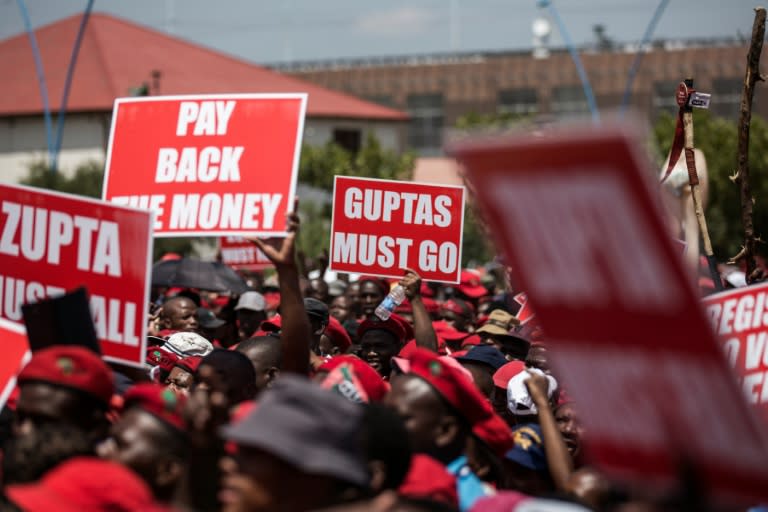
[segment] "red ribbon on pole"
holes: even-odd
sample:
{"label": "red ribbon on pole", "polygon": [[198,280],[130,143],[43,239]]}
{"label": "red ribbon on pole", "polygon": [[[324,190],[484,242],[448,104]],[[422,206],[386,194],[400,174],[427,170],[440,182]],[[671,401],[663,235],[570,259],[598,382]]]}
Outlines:
{"label": "red ribbon on pole", "polygon": [[686,86],[684,82],[680,82],[676,94],[676,98],[679,109],[676,123],[673,143],[670,152],[670,156],[667,168],[661,182],[662,184],[668,178],[672,170],[679,159],[684,146],[684,138],[683,115],[684,110],[687,105],[689,97],[695,90]]}

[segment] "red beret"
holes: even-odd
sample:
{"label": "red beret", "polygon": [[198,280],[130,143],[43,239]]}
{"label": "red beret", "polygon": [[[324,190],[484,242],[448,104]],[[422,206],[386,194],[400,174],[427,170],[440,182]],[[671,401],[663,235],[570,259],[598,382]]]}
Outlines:
{"label": "red beret", "polygon": [[389,390],[389,386],[376,370],[359,358],[351,355],[340,355],[331,358],[321,365],[317,371],[331,371],[343,364],[347,364],[351,366],[365,391],[372,402],[380,402]]}
{"label": "red beret", "polygon": [[465,376],[461,371],[445,363],[437,354],[422,348],[416,348],[410,356],[411,367],[409,374],[417,376],[425,380],[457,411],[473,426],[488,417],[492,409],[486,398],[481,394],[472,381]]}
{"label": "red beret", "polygon": [[325,329],[325,333],[329,338],[334,346],[338,348],[342,354],[346,352],[352,344],[351,338],[346,330],[335,317],[329,316],[329,322]]}
{"label": "red beret", "polygon": [[186,396],[177,394],[169,388],[150,383],[141,383],[133,386],[124,394],[125,408],[138,407],[178,430],[186,433],[186,425],[183,413],[186,402]]}
{"label": "red beret", "polygon": [[22,509],[29,512],[45,512],[54,510],[60,512],[81,512],[103,510],[118,512],[138,511],[155,512],[168,509],[157,504],[149,487],[140,477],[123,465],[93,457],[77,457],[61,463],[49,472],[39,481],[34,483],[8,486],[6,491],[11,500]]}
{"label": "red beret", "polygon": [[202,356],[186,356],[188,357],[181,358],[176,362],[174,366],[181,368],[189,373],[194,374],[197,370],[202,360]]}
{"label": "red beret", "polygon": [[97,354],[88,349],[78,346],[64,345],[46,348],[34,353],[29,363],[22,369],[17,379],[19,385],[29,382],[37,381],[81,391],[101,401],[104,405],[108,405],[114,390],[112,374],[110,369]]}
{"label": "red beret", "polygon": [[357,333],[358,339],[362,339],[365,333],[372,330],[385,330],[393,335],[402,346],[407,340],[407,333],[404,325],[406,322],[400,317],[394,314],[393,314],[385,321],[366,319],[359,325]]}
{"label": "red beret", "polygon": [[499,388],[506,390],[509,380],[516,375],[525,370],[526,367],[524,361],[511,361],[498,369],[493,376],[494,385]]}
{"label": "red beret", "polygon": [[458,508],[458,497],[455,477],[438,461],[424,454],[413,454],[410,468],[403,482],[398,490],[398,494],[406,498],[435,501],[446,504],[454,508]]}
{"label": "red beret", "polygon": [[160,347],[152,347],[147,349],[146,358],[147,363],[153,366],[158,366],[165,371],[170,372],[173,367],[179,360],[179,356],[167,350]]}
{"label": "red beret", "polygon": [[388,283],[384,280],[380,278],[373,276],[366,276],[361,276],[358,280],[359,285],[362,286],[366,282],[370,282],[379,288],[383,295],[387,295],[390,291],[390,287]]}
{"label": "red beret", "polygon": [[514,438],[512,433],[506,422],[500,416],[492,411],[484,420],[477,423],[473,428],[473,434],[486,444],[497,456],[503,459],[507,452],[514,447]]}

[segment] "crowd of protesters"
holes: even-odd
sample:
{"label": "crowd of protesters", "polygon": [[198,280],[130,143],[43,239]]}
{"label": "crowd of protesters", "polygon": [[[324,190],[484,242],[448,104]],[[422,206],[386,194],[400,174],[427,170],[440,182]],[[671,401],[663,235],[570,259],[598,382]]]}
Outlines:
{"label": "crowd of protesters", "polygon": [[[301,511],[305,510],[416,511],[486,511],[673,510],[675,503],[644,501],[591,467],[586,459],[579,409],[549,366],[546,336],[531,323],[521,325],[502,267],[462,271],[459,285],[437,286],[406,270],[400,281],[365,276],[326,283],[321,271],[307,278],[300,269],[294,247],[299,218],[292,214],[286,239],[254,241],[275,266],[276,280],[247,276],[253,290],[237,295],[179,288],[154,290],[146,370],[105,364],[98,355],[78,346],[56,346],[37,351],[18,376],[17,389],[1,414],[3,510],[56,511]],[[395,284],[403,286],[407,298],[387,320],[379,320],[374,311]]]}

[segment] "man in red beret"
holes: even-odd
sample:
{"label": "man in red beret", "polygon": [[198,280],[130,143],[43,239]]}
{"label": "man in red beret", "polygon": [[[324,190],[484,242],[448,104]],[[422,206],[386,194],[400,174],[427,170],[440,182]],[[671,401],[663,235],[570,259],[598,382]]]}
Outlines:
{"label": "man in red beret", "polygon": [[5,445],[3,451],[3,474],[5,483],[22,483],[36,481],[47,471],[73,456],[94,454],[97,443],[106,437],[109,425],[106,415],[114,389],[112,373],[98,355],[88,349],[77,346],[54,346],[37,351],[17,377],[19,390],[13,436]]}
{"label": "man in red beret", "polygon": [[360,340],[362,358],[384,378],[389,378],[391,371],[391,358],[396,356],[405,343],[407,334],[402,320],[396,314],[392,314],[388,320],[384,321],[365,319],[358,328],[357,336]]}
{"label": "man in red beret", "polygon": [[188,442],[183,412],[187,398],[157,384],[143,383],[134,386],[128,390],[124,397],[125,403],[124,413],[111,429],[111,437],[99,446],[99,456],[121,464],[131,469],[139,475],[151,489],[157,500],[168,503],[172,501],[184,474],[188,449]]}
{"label": "man in red beret", "polygon": [[[499,446],[505,443],[496,439],[500,420],[495,421],[495,415],[486,398],[481,395],[472,382],[457,369],[446,364],[433,352],[418,348],[410,355],[410,372],[393,379],[391,390],[384,402],[394,408],[404,420],[414,452],[427,454],[442,462],[457,479],[457,489],[461,511],[466,511],[480,498],[491,492],[473,472],[465,455],[468,442],[476,427],[483,427],[478,431],[480,438]],[[493,428],[489,428],[489,422],[493,422]],[[511,434],[507,441],[511,444]]]}

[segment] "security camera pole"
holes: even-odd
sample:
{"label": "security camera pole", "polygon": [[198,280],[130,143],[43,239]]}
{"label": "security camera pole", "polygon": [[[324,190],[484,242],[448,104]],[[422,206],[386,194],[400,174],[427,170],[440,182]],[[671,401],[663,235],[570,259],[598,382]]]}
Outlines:
{"label": "security camera pole", "polygon": [[662,182],[667,178],[679,158],[682,149],[684,149],[686,162],[696,218],[704,244],[704,249],[712,279],[716,290],[719,291],[723,289],[712,247],[704,214],[698,175],[695,162],[694,147],[694,133],[692,112],[694,107],[708,109],[711,95],[698,92],[693,88],[693,78],[687,78],[677,86],[676,101],[680,108],[675,133],[675,137],[671,151],[669,163]]}

